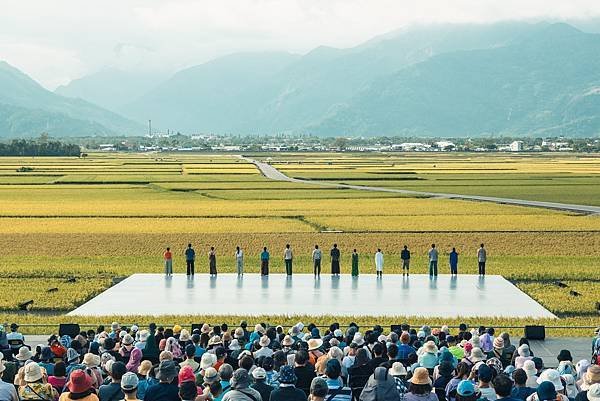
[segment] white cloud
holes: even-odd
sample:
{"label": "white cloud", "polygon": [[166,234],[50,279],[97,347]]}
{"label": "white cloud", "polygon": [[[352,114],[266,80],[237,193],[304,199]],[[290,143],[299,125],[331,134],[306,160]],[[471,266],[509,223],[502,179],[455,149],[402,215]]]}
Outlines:
{"label": "white cloud", "polygon": [[223,54],[244,50],[286,50],[294,52],[306,52],[319,45],[343,47],[353,46],[372,37],[407,25],[448,22],[488,22],[511,19],[584,19],[600,16],[600,1],[596,0],[291,0],[111,0],[96,1],[64,0],[45,1],[33,0],[0,0],[0,57],[22,69],[50,88],[65,81],[97,70],[108,65],[124,68],[146,68],[170,71],[205,61]]}

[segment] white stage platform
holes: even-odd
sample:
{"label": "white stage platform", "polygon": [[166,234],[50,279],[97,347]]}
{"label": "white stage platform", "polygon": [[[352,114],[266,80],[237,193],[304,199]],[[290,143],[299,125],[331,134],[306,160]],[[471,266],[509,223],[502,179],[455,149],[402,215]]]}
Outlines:
{"label": "white stage platform", "polygon": [[426,275],[412,275],[408,278],[400,275],[385,275],[380,280],[374,275],[362,275],[356,278],[346,275],[334,278],[324,273],[318,281],[310,274],[297,274],[290,278],[277,273],[264,278],[256,274],[247,274],[239,278],[234,274],[221,274],[215,278],[204,275],[197,275],[192,279],[180,274],[167,278],[159,274],[135,274],[72,311],[69,315],[91,316],[122,315],[238,315],[243,316],[266,315],[405,316],[450,317],[466,316],[555,318],[555,316],[501,276],[491,275],[481,278],[476,275],[462,275],[455,277],[443,274],[432,280]]}

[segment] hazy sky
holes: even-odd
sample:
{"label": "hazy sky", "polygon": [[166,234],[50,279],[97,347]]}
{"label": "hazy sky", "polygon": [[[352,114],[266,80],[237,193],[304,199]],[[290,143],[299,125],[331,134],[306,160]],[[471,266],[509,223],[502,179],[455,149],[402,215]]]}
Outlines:
{"label": "hazy sky", "polygon": [[18,0],[0,0],[0,58],[21,69],[50,89],[107,66],[131,69],[172,71],[209,60],[218,56],[241,50],[285,50],[302,54],[319,45],[349,47],[383,33],[413,24],[423,24],[443,22],[473,22],[480,23],[511,19],[584,19],[600,16],[600,0],[300,0]]}

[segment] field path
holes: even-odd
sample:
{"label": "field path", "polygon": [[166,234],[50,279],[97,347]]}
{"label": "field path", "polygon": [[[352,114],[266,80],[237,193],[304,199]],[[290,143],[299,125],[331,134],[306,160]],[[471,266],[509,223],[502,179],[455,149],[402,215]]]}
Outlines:
{"label": "field path", "polygon": [[379,192],[388,192],[419,196],[434,197],[448,199],[456,199],[478,201],[532,207],[574,212],[588,214],[600,214],[600,206],[581,205],[539,201],[485,196],[441,193],[407,190],[381,187],[353,185],[313,180],[296,179],[286,175],[271,165],[257,160],[242,156],[238,156],[242,159],[255,165],[261,172],[266,177],[273,180],[315,185],[320,186]]}

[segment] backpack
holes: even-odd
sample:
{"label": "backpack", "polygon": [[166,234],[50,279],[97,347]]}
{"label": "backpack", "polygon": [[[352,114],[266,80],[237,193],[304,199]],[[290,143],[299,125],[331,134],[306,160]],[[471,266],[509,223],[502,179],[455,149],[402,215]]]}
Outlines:
{"label": "backpack", "polygon": [[388,374],[388,370],[383,367],[377,367],[374,373],[370,376],[368,381],[361,393],[359,399],[361,401],[400,401],[401,397],[397,389],[396,382],[394,378]]}

